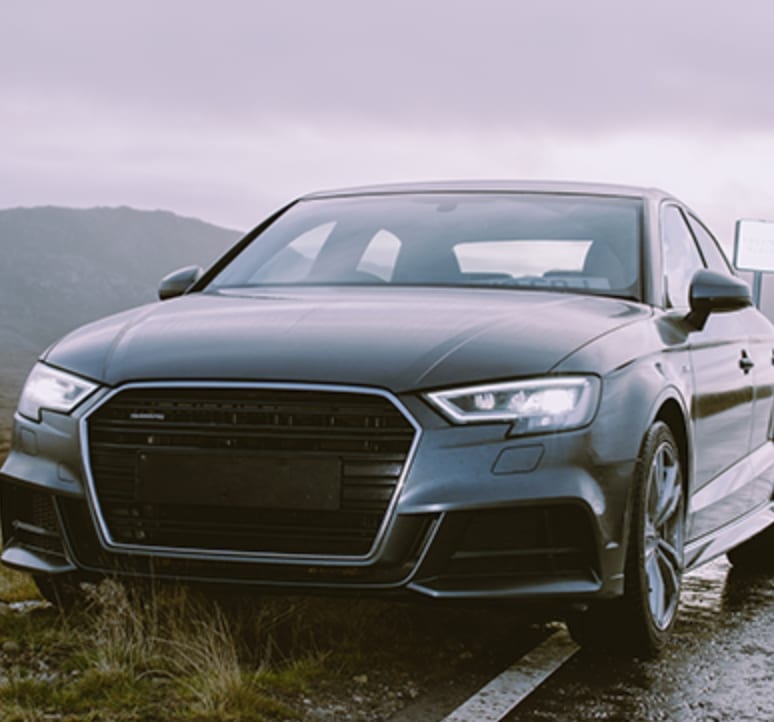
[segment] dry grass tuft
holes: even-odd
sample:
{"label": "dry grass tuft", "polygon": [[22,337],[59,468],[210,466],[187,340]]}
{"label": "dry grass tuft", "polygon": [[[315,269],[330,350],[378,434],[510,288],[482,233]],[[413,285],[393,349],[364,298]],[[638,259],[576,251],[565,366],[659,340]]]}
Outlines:
{"label": "dry grass tuft", "polygon": [[[171,653],[169,658],[176,677],[186,689],[194,703],[194,708],[201,713],[209,714],[230,712],[236,709],[249,708],[250,697],[256,691],[253,681],[254,674],[243,671],[236,645],[229,623],[220,607],[214,607],[211,619],[194,618],[187,625],[171,629],[169,644]],[[188,625],[192,626],[196,633],[189,633]]]}
{"label": "dry grass tuft", "polygon": [[[157,589],[146,585],[130,588],[107,579],[89,590],[90,601],[83,641],[92,640],[93,646],[84,656],[84,664],[92,672],[114,677],[113,685],[131,679],[150,679],[172,691],[177,697],[179,719],[259,721],[268,718],[296,719],[296,715],[286,703],[272,697],[267,679],[288,674],[271,665],[273,642],[269,629],[277,620],[264,619],[265,625],[260,623],[261,614],[250,613],[247,608],[238,606],[225,610],[218,602],[194,594],[183,587]],[[295,684],[284,684],[284,690],[303,691],[306,668],[302,665],[294,669]],[[253,634],[243,634],[250,628]]]}
{"label": "dry grass tuft", "polygon": [[106,674],[117,673],[132,675],[141,675],[163,665],[163,651],[160,644],[159,609],[153,600],[131,599],[124,586],[112,580],[105,580],[97,586],[87,587],[88,606],[87,611],[87,625],[85,629],[84,647],[88,649],[86,656],[93,668]]}
{"label": "dry grass tuft", "polygon": [[502,643],[504,621],[491,613],[476,616],[465,610],[441,611],[436,607],[363,599],[204,595],[182,586],[143,584],[124,585],[110,579],[87,589],[87,602],[68,614],[49,607],[22,614],[10,611],[0,617],[0,651],[5,640],[14,641],[18,651],[0,657],[0,719],[22,721],[47,719],[74,722],[162,720],[181,722],[251,722],[318,718],[335,719],[343,709],[355,719],[384,719],[419,691],[433,668],[448,671],[497,639]]}

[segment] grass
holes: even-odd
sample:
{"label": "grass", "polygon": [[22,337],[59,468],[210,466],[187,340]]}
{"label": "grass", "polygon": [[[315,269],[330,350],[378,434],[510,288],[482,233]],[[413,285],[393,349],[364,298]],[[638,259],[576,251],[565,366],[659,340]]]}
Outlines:
{"label": "grass", "polygon": [[51,608],[25,614],[9,613],[0,618],[0,642],[13,641],[13,653],[3,653],[0,674],[0,717],[4,720],[34,720],[52,717],[71,721],[172,719],[195,722],[283,720],[303,719],[294,708],[295,699],[307,690],[307,679],[317,678],[320,670],[313,655],[286,664],[281,658],[269,662],[273,645],[269,629],[255,629],[251,640],[239,638],[249,622],[238,607],[227,611],[218,603],[181,589],[156,590],[145,587],[130,590],[108,579],[87,591],[87,603],[79,611],[65,614]]}
{"label": "grass", "polygon": [[[443,609],[376,600],[205,595],[180,586],[124,585],[108,580],[87,589],[85,604],[66,614],[52,607],[0,614],[0,717],[3,721],[116,722],[171,720],[182,722],[250,722],[342,718],[341,709],[356,720],[383,720],[427,687],[458,674],[471,659],[479,663],[499,648],[512,653],[512,622],[504,624],[502,614]],[[5,570],[0,573],[9,584],[18,579],[25,590],[30,582]],[[12,651],[3,649],[11,641]]]}

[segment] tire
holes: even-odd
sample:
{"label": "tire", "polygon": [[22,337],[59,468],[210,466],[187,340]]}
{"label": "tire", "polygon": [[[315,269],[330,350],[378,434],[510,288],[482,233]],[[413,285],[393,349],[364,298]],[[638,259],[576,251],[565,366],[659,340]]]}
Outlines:
{"label": "tire", "polygon": [[771,525],[750,539],[727,552],[727,556],[734,568],[744,571],[755,572],[765,572],[774,571],[774,525]]}
{"label": "tire", "polygon": [[567,620],[572,635],[580,644],[649,657],[658,653],[664,646],[675,623],[682,581],[685,528],[685,497],[682,466],[678,447],[669,426],[659,421],[652,425],[643,439],[639,461],[635,472],[623,594],[621,598],[595,606]]}

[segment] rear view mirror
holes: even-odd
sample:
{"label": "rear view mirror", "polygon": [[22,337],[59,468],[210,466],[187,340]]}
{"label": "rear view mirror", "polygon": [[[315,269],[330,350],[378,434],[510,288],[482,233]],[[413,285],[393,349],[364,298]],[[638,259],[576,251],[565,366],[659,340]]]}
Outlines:
{"label": "rear view mirror", "polygon": [[203,273],[203,269],[198,266],[188,266],[177,270],[167,275],[161,280],[158,291],[158,295],[161,300],[165,300],[171,298],[182,295],[202,277]]}
{"label": "rear view mirror", "polygon": [[744,281],[738,278],[702,268],[694,274],[690,287],[690,306],[691,310],[688,320],[699,328],[703,327],[709,314],[719,312],[728,312],[751,306],[752,300],[750,289]]}

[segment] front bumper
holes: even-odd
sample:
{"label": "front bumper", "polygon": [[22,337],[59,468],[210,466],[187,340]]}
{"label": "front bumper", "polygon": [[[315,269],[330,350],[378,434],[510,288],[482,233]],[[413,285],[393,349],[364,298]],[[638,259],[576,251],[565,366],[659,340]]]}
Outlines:
{"label": "front bumper", "polygon": [[604,415],[584,430],[524,438],[509,438],[507,424],[451,426],[417,396],[392,397],[418,430],[402,479],[372,547],[365,554],[282,554],[220,549],[154,548],[118,543],[106,533],[94,491],[83,420],[115,392],[102,391],[70,416],[44,412],[41,424],[16,416],[13,449],[0,473],[0,509],[4,544],[2,560],[9,565],[37,574],[125,575],[202,582],[233,583],[292,590],[397,593],[407,592],[439,599],[572,601],[615,596],[622,592],[629,487],[635,464],[634,454],[624,453],[611,462],[607,448],[611,442]]}

